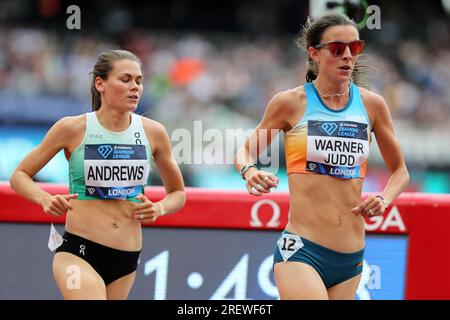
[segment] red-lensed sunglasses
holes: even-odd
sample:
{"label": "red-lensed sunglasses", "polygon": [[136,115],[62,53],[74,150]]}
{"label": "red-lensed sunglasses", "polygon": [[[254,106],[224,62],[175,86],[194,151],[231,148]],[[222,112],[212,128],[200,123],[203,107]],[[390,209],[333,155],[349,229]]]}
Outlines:
{"label": "red-lensed sunglasses", "polygon": [[360,54],[363,50],[365,46],[365,42],[362,40],[357,40],[348,43],[344,42],[335,41],[316,45],[314,48],[319,49],[325,47],[327,47],[330,53],[335,57],[343,55],[345,51],[347,46],[349,47],[352,57]]}

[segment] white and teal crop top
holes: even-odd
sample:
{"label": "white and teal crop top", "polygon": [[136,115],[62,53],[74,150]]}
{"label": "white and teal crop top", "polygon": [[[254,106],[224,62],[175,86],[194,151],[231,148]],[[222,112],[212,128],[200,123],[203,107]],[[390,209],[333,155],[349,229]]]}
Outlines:
{"label": "white and teal crop top", "polygon": [[113,132],[102,127],[98,120],[95,112],[86,113],[86,129],[84,138],[80,145],[73,151],[69,160],[69,181],[70,193],[79,193],[77,200],[120,199],[138,202],[135,198],[139,193],[143,193],[149,175],[152,156],[151,147],[146,136],[140,116],[132,113],[130,126],[122,132]]}

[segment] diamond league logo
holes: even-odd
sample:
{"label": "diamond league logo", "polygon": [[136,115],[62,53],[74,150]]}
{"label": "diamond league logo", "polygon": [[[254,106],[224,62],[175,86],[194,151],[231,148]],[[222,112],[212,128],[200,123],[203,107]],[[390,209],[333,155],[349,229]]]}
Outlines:
{"label": "diamond league logo", "polygon": [[337,124],[333,123],[323,123],[321,126],[321,127],[328,135],[332,135],[334,131],[338,128]]}
{"label": "diamond league logo", "polygon": [[95,192],[95,188],[93,188],[89,187],[90,188],[87,188],[88,191],[92,196]]}
{"label": "diamond league logo", "polygon": [[314,171],[316,168],[316,164],[314,163],[309,163],[309,166],[310,170]]}
{"label": "diamond league logo", "polygon": [[113,150],[111,146],[109,145],[102,145],[97,149],[104,159],[106,159],[108,157]]}

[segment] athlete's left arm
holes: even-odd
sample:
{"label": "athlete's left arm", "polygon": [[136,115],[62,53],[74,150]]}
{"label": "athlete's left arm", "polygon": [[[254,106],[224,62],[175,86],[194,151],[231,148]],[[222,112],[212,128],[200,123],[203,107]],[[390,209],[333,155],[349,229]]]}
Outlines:
{"label": "athlete's left arm", "polygon": [[[151,220],[155,221],[158,216],[178,211],[184,206],[186,197],[183,178],[180,170],[174,158],[173,159],[170,140],[167,131],[163,125],[153,120],[147,118],[143,118],[144,129],[148,138],[148,140],[152,147],[153,158],[163,183],[167,194],[165,198],[156,203],[158,208],[154,211],[158,214]],[[150,201],[145,197],[141,201],[145,202]]]}
{"label": "athlete's left arm", "polygon": [[384,197],[386,204],[389,204],[405,189],[409,182],[409,174],[404,159],[399,142],[395,134],[393,123],[387,104],[383,97],[374,93],[370,93],[366,105],[374,116],[373,123],[373,131],[375,135],[379,149],[386,165],[391,173],[391,176],[386,186],[380,195]]}

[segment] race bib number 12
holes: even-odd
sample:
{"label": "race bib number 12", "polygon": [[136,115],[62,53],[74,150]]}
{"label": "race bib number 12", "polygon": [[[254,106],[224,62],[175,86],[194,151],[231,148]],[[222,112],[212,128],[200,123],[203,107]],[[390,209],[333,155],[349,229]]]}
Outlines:
{"label": "race bib number 12", "polygon": [[284,233],[277,242],[279,250],[283,258],[284,262],[285,262],[297,251],[304,246],[303,242],[299,236],[294,234]]}

